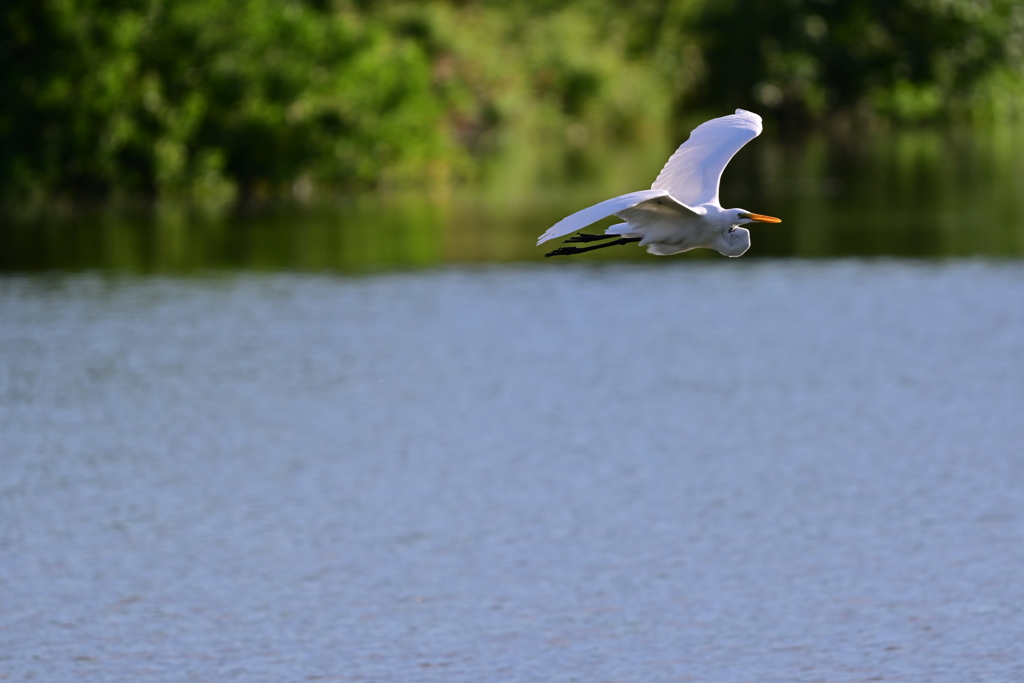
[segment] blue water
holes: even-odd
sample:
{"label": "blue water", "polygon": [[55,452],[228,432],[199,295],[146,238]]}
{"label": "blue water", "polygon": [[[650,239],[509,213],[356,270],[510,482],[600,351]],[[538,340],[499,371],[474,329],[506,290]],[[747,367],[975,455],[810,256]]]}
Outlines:
{"label": "blue water", "polygon": [[57,681],[268,681],[606,682],[1024,681],[1024,265],[1018,262],[660,260],[656,265],[553,265],[459,268],[361,277],[235,274],[187,279],[86,275],[7,276],[0,287],[0,679]]}

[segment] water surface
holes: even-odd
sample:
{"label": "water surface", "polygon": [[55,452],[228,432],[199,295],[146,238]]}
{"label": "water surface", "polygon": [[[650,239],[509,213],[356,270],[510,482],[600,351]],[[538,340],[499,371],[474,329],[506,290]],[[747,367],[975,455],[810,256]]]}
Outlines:
{"label": "water surface", "polygon": [[0,605],[0,670],[8,680],[143,681],[656,681],[1011,681],[1024,679],[1024,420],[1024,269],[1018,261],[660,260],[655,267],[634,264],[459,267],[365,277],[237,274],[188,278],[85,275],[9,276],[0,280]]}

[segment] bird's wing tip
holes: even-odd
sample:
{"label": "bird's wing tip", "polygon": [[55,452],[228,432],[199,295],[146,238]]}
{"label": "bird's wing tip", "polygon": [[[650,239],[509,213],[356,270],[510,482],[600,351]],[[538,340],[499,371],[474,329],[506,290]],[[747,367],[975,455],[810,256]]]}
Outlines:
{"label": "bird's wing tip", "polygon": [[753,112],[739,108],[736,108],[735,115],[745,120],[755,132],[755,135],[760,134],[763,125],[761,116]]}

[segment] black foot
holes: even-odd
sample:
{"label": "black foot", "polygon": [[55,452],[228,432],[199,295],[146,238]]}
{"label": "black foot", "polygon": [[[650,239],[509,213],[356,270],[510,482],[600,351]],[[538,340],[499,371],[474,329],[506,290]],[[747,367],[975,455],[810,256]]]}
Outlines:
{"label": "black foot", "polygon": [[568,255],[576,254],[587,250],[576,247],[560,247],[550,252],[545,254],[545,257]]}
{"label": "black foot", "polygon": [[[589,247],[561,247],[544,255],[545,257],[569,255],[577,254],[613,246],[626,244],[634,242],[640,242],[642,238],[621,238],[612,241]],[[612,235],[612,237],[618,237],[618,235]]]}
{"label": "black foot", "polygon": [[564,243],[583,243],[595,241],[611,239],[620,236],[615,234],[593,234],[579,233],[564,241]]}

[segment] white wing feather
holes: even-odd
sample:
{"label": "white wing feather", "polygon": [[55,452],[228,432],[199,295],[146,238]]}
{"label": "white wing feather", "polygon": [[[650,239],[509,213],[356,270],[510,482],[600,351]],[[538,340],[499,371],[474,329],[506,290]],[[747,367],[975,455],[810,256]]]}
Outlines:
{"label": "white wing feather", "polygon": [[652,189],[633,192],[606,200],[577,212],[563,219],[554,225],[539,237],[537,244],[580,230],[602,219],[613,215],[618,212],[632,207],[639,203],[654,198],[668,195],[669,191]]}
{"label": "white wing feather", "polygon": [[537,244],[580,230],[602,219],[619,213],[645,202],[665,196],[670,202],[669,206],[674,206],[678,212],[694,213],[692,209],[680,203],[670,196],[668,190],[652,189],[634,192],[609,199],[575,213],[561,220],[539,237]]}
{"label": "white wing feather", "polygon": [[713,119],[699,125],[669,159],[652,185],[653,189],[666,190],[677,200],[685,205],[696,206],[707,203],[719,204],[718,194],[721,175],[731,159],[745,144],[759,135],[762,130],[761,116],[738,108],[735,114]]}

